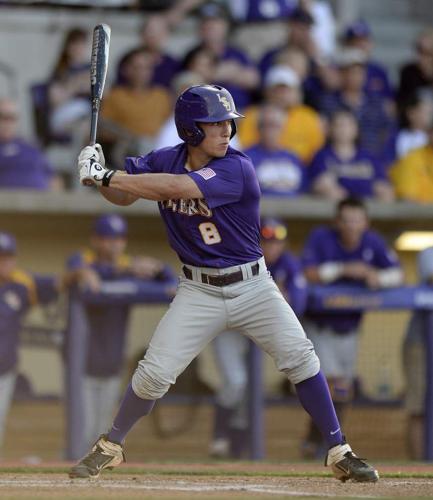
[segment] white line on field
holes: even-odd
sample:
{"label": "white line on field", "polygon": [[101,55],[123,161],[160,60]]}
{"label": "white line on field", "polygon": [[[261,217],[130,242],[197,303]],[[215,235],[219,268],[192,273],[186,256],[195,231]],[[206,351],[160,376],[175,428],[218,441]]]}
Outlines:
{"label": "white line on field", "polygon": [[[288,486],[275,487],[271,487],[261,484],[227,484],[203,483],[199,484],[182,481],[171,482],[170,484],[152,483],[151,484],[125,480],[116,482],[112,481],[78,479],[76,480],[61,479],[57,480],[43,479],[31,479],[27,480],[9,479],[0,479],[0,487],[38,488],[45,487],[53,487],[68,488],[72,487],[84,488],[93,487],[97,489],[103,488],[116,489],[146,490],[204,492],[231,491],[241,492],[262,493],[289,496],[302,496],[309,497],[313,496],[324,497],[332,497],[341,496],[334,493],[327,493],[315,491],[310,492],[290,490]],[[346,491],[343,496],[353,498],[380,498],[376,495],[356,494]]]}

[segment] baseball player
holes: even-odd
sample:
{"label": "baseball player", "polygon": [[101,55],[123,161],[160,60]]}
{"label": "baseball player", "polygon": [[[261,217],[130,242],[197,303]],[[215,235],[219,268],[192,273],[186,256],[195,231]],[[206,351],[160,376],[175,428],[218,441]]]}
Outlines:
{"label": "baseball player", "polygon": [[57,298],[60,282],[55,278],[33,276],[17,267],[17,261],[16,257],[17,247],[15,238],[10,233],[0,232],[0,447],[2,443],[6,419],[13,394],[15,384],[18,359],[19,335],[22,319],[31,306],[37,303],[47,303]]}
{"label": "baseball player", "polygon": [[[216,363],[222,377],[222,385],[216,396],[213,437],[210,447],[210,455],[217,458],[241,458],[247,448],[248,443],[247,396],[248,370],[246,360],[246,356],[248,348],[248,339],[237,332],[227,331],[218,335],[213,342],[213,347]],[[261,221],[261,229],[260,233],[262,250],[269,271],[284,297],[297,315],[302,315],[306,305],[307,292],[306,283],[297,260],[286,248],[287,238],[287,229],[282,221],[274,218],[267,218]]]}
{"label": "baseball player", "polygon": [[[302,258],[305,276],[310,283],[326,285],[331,284],[356,284],[374,289],[394,287],[402,283],[403,276],[396,253],[389,249],[379,234],[370,229],[366,208],[360,199],[350,197],[338,202],[335,220],[333,227],[319,227],[313,230],[307,241]],[[358,332],[362,314],[358,312],[337,313],[332,312],[307,313],[304,318],[304,326],[310,339],[313,343],[321,361],[322,369],[327,378],[334,404],[341,422],[345,408],[352,398],[357,356]],[[306,440],[303,445],[304,458],[318,458],[322,453],[322,436],[320,430],[312,423]]]}
{"label": "baseball player", "polygon": [[[108,308],[96,305],[87,306],[86,310],[89,326],[89,334],[84,383],[84,401],[85,423],[84,435],[86,446],[94,442],[97,437],[108,428],[120,394],[121,372],[124,361],[127,330],[131,307],[123,304]],[[171,270],[161,262],[149,257],[131,257],[125,253],[127,241],[127,224],[125,219],[115,214],[106,214],[95,219],[89,248],[75,253],[68,259],[67,266],[68,270],[66,278],[70,285],[77,283],[97,293],[100,289],[102,281],[107,280],[111,281],[122,280],[132,277],[166,283],[168,288],[172,288],[174,284],[174,276]]]}
{"label": "baseball player", "polygon": [[320,369],[319,361],[297,318],[267,271],[260,245],[259,230],[259,210],[260,192],[253,165],[248,157],[230,147],[229,142],[236,132],[235,119],[242,116],[236,111],[232,96],[225,88],[214,85],[200,85],[187,88],[176,100],[175,119],[179,135],[184,142],[173,147],[154,151],[143,157],[126,158],[125,172],[106,169],[100,146],[87,146],[80,153],[78,163],[81,184],[97,186],[104,197],[117,205],[128,205],[141,198],[158,201],[161,216],[165,222],[170,243],[183,265],[176,296],[156,329],[145,356],[139,363],[110,430],[99,439],[87,455],[70,470],[70,477],[97,477],[103,469],[116,466],[124,461],[123,444],[127,433],[140,418],[150,413],[156,400],[162,397],[184,369],[215,336],[228,329],[240,331],[256,342],[272,356],[278,369],[284,372],[295,386],[301,403],[322,431],[329,446],[326,463],[331,466],[335,476],[340,480],[377,481],[378,472],[354,454],[342,434],[325,379]]}

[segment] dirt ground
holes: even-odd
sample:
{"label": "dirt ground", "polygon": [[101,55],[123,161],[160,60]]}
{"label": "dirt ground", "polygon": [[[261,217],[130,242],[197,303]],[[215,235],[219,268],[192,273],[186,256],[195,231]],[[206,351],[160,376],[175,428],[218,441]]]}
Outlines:
{"label": "dirt ground", "polygon": [[[427,471],[431,472],[431,467],[418,466],[417,472],[403,466],[382,467],[381,471],[383,476],[378,483],[372,484],[342,483],[330,477],[328,472],[316,466],[301,464],[294,465],[250,464],[219,464],[217,469],[212,470],[199,464],[181,465],[177,473],[175,464],[147,464],[133,467],[122,466],[112,473],[108,472],[96,480],[72,480],[68,478],[64,466],[50,467],[47,472],[39,468],[32,472],[7,472],[7,468],[0,469],[0,497],[10,500],[21,499],[78,499],[83,500],[112,498],[131,499],[139,498],[152,499],[229,499],[243,500],[252,499],[309,498],[433,498],[433,475],[428,475]],[[56,467],[63,472],[53,473],[52,469]]]}

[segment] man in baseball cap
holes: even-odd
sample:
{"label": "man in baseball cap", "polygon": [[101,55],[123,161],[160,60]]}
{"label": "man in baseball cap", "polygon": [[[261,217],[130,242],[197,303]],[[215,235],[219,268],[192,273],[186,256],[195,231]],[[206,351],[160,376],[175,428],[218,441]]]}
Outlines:
{"label": "man in baseball cap", "polygon": [[366,21],[359,19],[346,26],[343,34],[342,41],[344,47],[357,49],[364,53],[366,69],[366,79],[364,89],[368,94],[373,94],[383,98],[391,100],[394,96],[394,91],[391,85],[386,67],[380,63],[371,59],[371,54],[374,46],[371,28]]}
{"label": "man in baseball cap", "polygon": [[[122,370],[124,363],[126,338],[130,311],[130,306],[124,304],[109,306],[87,306],[86,311],[89,324],[89,335],[84,380],[84,408],[85,424],[83,432],[83,445],[88,446],[111,424],[111,417],[120,395]],[[128,229],[127,220],[116,214],[105,214],[96,218],[93,223],[89,247],[70,256],[67,265],[66,281],[69,286],[76,284],[95,293],[99,292],[104,281],[126,280],[139,278],[148,281],[162,282],[167,284],[167,290],[172,289],[176,278],[171,270],[160,261],[149,257],[131,257],[126,252]]]}

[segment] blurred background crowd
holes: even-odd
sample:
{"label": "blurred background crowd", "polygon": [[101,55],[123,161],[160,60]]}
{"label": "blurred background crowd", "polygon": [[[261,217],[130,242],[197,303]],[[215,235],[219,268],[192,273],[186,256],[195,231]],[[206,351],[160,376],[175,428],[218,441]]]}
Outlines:
{"label": "blurred background crowd", "polygon": [[[431,230],[433,187],[433,23],[430,0],[219,0],[90,0],[0,1],[0,318],[0,441],[12,397],[56,395],[56,403],[48,409],[32,405],[32,412],[62,435],[64,419],[57,400],[65,395],[62,383],[63,360],[57,353],[68,317],[62,304],[65,293],[77,284],[98,293],[104,281],[137,278],[167,286],[167,298],[172,297],[176,274],[167,263],[179,266],[151,209],[141,202],[122,214],[93,216],[111,210],[90,190],[77,185],[76,156],[89,139],[89,76],[92,30],[95,23],[106,22],[112,26],[110,61],[98,132],[109,166],[122,170],[124,158],[179,143],[172,108],[179,93],[193,84],[214,83],[227,87],[244,119],[238,120],[238,132],[230,144],[251,156],[262,189],[264,214],[283,218],[264,219],[261,236],[267,264],[285,296],[304,321],[320,355],[338,411],[357,442],[371,443],[370,456],[421,459],[423,450],[425,372],[423,318],[419,312],[323,315],[307,310],[308,286],[350,284],[373,290],[398,287],[405,282],[430,284],[433,277],[431,241],[411,248],[422,253],[393,253],[394,239],[405,229]],[[109,424],[102,418],[115,408],[127,361],[141,353],[165,307],[150,312],[142,308],[136,317],[124,304],[107,313],[107,308],[87,308],[91,334],[84,383],[86,425],[82,430],[86,445]],[[215,395],[215,413],[200,422],[200,431],[211,437],[209,451],[196,452],[200,442],[190,435],[179,446],[179,456],[245,457],[247,369],[245,362],[248,345],[235,337],[227,339],[233,348],[227,357],[223,335],[204,364],[194,363],[174,390]],[[304,419],[290,418],[296,441],[280,452],[282,414],[274,411],[268,436],[271,458],[318,458],[324,454],[321,436]],[[14,406],[5,437],[7,455],[16,458],[33,451],[43,457],[57,457],[62,443],[27,445],[18,432],[28,416]],[[171,436],[193,426],[193,413],[177,409]],[[264,366],[267,389],[293,397],[293,392]],[[381,413],[350,412],[351,403],[382,406]],[[28,320],[27,311],[35,304],[55,302],[49,307]],[[156,410],[156,430],[167,437],[162,424],[164,411]],[[364,430],[366,417],[382,423],[375,429]],[[369,229],[372,220],[378,233]]]}
{"label": "blurred background crowd", "polygon": [[[111,59],[108,82],[103,101],[100,138],[112,167],[122,168],[124,155],[144,154],[152,149],[174,145],[179,141],[173,121],[172,108],[177,95],[188,86],[201,83],[215,83],[226,87],[233,95],[238,108],[246,117],[239,121],[239,134],[233,145],[251,155],[264,194],[292,197],[304,194],[335,200],[351,195],[388,202],[401,199],[422,203],[432,202],[433,136],[433,32],[431,28],[421,29],[411,41],[413,56],[390,68],[385,60],[375,59],[375,34],[367,18],[357,17],[341,25],[334,12],[336,6],[324,0],[212,2],[200,0],[180,0],[169,2],[141,2],[140,7],[154,10],[137,11],[141,21],[128,49]],[[52,66],[44,81],[31,80],[29,105],[19,108],[12,98],[3,93],[0,105],[0,187],[51,190],[73,188],[74,183],[68,174],[77,151],[86,142],[89,122],[89,62],[91,28],[76,24],[65,31]],[[168,49],[177,28],[190,22],[185,49],[174,53]],[[21,139],[19,120],[34,122],[33,138]],[[250,32],[243,39],[237,35],[252,23],[262,35],[256,36]],[[271,46],[267,39],[275,24],[279,30],[278,40]],[[116,55],[117,31],[113,25],[112,50]]]}

